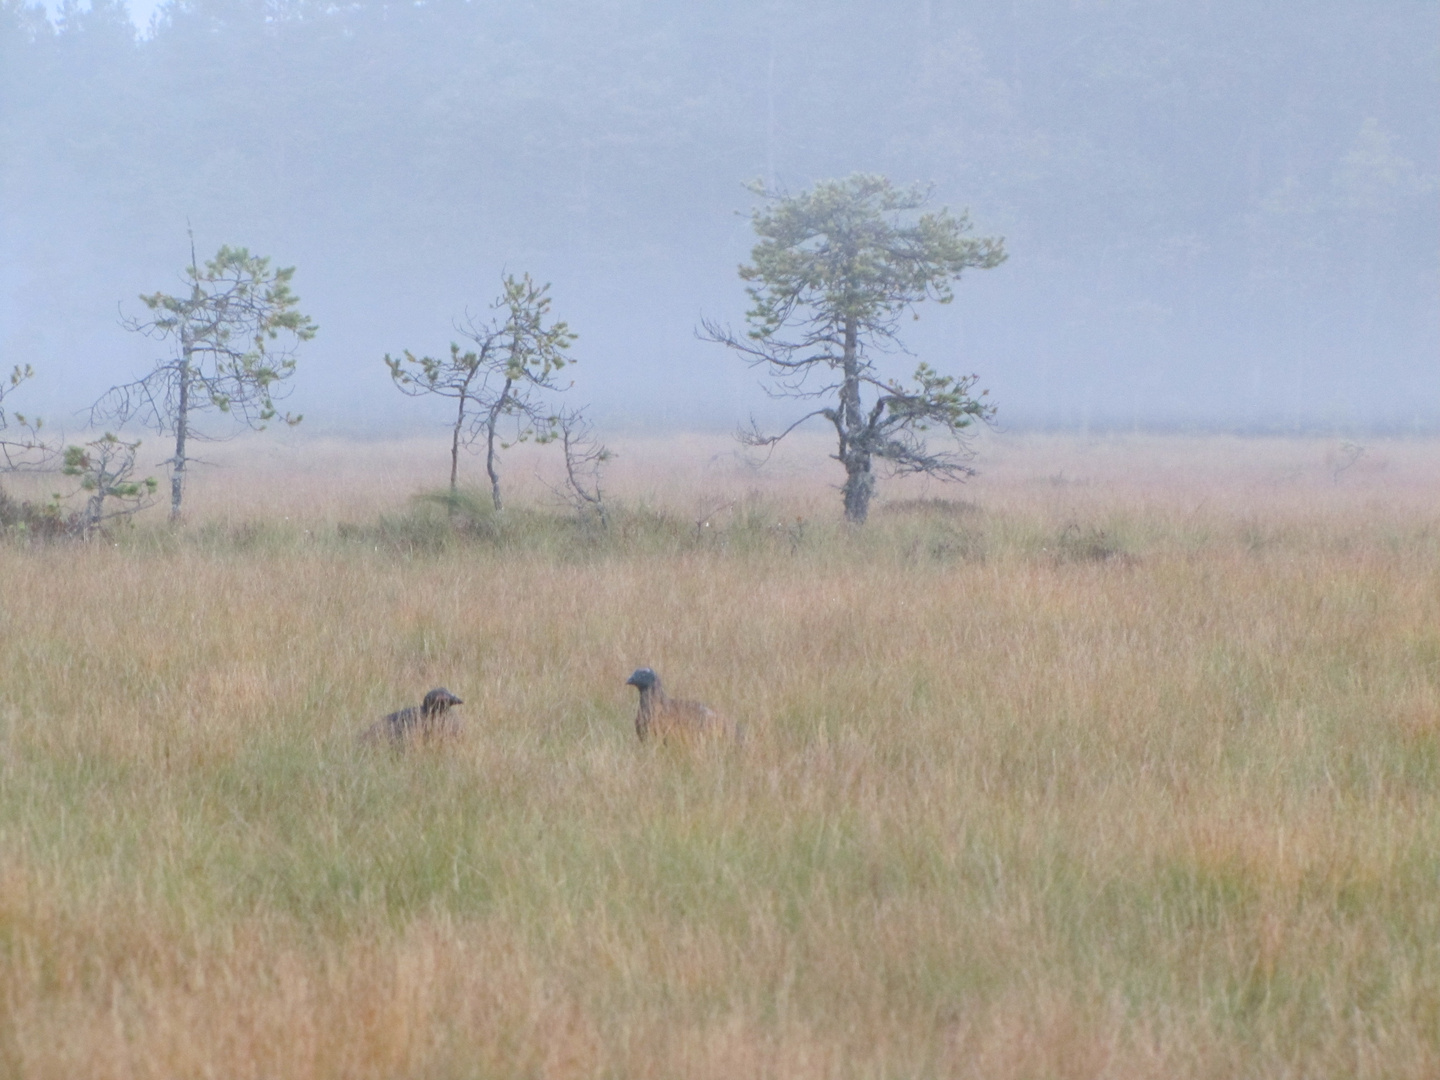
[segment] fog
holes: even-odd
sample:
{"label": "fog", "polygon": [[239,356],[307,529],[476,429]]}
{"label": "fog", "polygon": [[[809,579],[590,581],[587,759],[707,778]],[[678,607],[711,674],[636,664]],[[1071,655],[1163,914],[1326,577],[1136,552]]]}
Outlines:
{"label": "fog", "polygon": [[294,286],[321,333],[303,348],[289,406],[317,432],[386,434],[423,429],[437,413],[395,392],[381,358],[388,351],[444,352],[456,317],[485,308],[507,270],[551,281],[556,313],[577,331],[574,398],[608,428],[729,428],[749,416],[786,416],[736,357],[693,334],[701,315],[741,323],[747,300],[736,270],[751,248],[749,179],[797,192],[816,180],[865,170],[932,185],[934,204],[968,209],[980,235],[1004,234],[1010,259],[998,269],[966,274],[952,306],[925,305],[905,333],[910,348],[943,371],[979,373],[1007,426],[1429,431],[1440,425],[1440,4],[1162,0],[734,0],[725,4],[575,0],[310,3],[305,0],[178,0],[136,13],[105,1],[53,10],[0,1],[0,366],[31,363],[38,375],[12,400],[66,426],[112,383],[143,373],[156,345],[119,327],[141,292],[177,289],[193,232],[201,258],[230,243],[297,267]]}

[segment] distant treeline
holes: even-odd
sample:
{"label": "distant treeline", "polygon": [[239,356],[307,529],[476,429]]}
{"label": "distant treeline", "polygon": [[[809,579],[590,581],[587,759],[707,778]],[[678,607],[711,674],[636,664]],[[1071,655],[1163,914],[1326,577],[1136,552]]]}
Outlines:
{"label": "distant treeline", "polygon": [[[1342,397],[1355,364],[1414,364],[1437,344],[1435,291],[1440,283],[1435,45],[1440,20],[1435,3],[1109,2],[738,0],[722,4],[575,0],[316,3],[305,0],[173,0],[140,35],[116,0],[66,7],[54,21],[21,0],[0,0],[0,225],[9,333],[31,316],[36,284],[142,248],[175,265],[176,230],[155,231],[181,208],[208,240],[265,244],[248,226],[280,220],[295,238],[321,236],[337,263],[411,276],[471,269],[476,251],[647,252],[656,288],[680,265],[698,264],[736,233],[741,181],[755,176],[793,189],[861,168],[936,183],[936,201],[969,208],[984,229],[1006,234],[1013,265],[994,287],[994,320],[975,329],[999,370],[1023,373],[1035,394],[1074,398],[1080,370],[1131,393],[1212,394],[1215,404],[1301,392]],[[275,254],[323,275],[306,251]],[[1199,363],[1215,364],[1220,378],[1185,380]],[[503,260],[490,257],[473,274],[488,283]]]}

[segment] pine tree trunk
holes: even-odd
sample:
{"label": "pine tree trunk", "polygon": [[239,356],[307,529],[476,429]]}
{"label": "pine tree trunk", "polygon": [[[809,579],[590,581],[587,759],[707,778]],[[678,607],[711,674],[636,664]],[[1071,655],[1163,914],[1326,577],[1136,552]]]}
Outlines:
{"label": "pine tree trunk", "polygon": [[464,399],[462,396],[452,437],[450,483],[451,505],[453,513],[457,493],[458,473],[458,455],[461,432],[464,420]]}
{"label": "pine tree trunk", "polygon": [[176,415],[176,445],[172,468],[172,499],[170,515],[171,523],[180,520],[186,465],[186,444],[188,432],[188,413],[190,386],[190,365],[191,347],[187,339],[184,345],[180,371]]}
{"label": "pine tree trunk", "polygon": [[870,455],[852,452],[844,461],[847,472],[847,478],[843,489],[845,520],[853,524],[862,524],[867,520],[869,507],[874,488],[874,477]]}
{"label": "pine tree trunk", "polygon": [[498,463],[495,446],[498,421],[507,403],[513,379],[507,379],[498,400],[491,410],[487,421],[487,446],[486,469],[491,481],[493,506],[497,513],[503,509],[500,488],[500,480],[498,470]]}
{"label": "pine tree trunk", "polygon": [[840,422],[844,433],[840,456],[848,477],[843,489],[845,519],[854,525],[866,522],[874,485],[871,454],[864,439],[864,421],[861,408],[860,385],[860,367],[858,357],[858,332],[855,317],[846,318],[842,358],[843,376],[840,397]]}
{"label": "pine tree trunk", "polygon": [[494,446],[495,438],[495,432],[493,422],[488,433],[488,441],[486,466],[491,485],[493,507],[498,514],[502,509],[502,500]]}

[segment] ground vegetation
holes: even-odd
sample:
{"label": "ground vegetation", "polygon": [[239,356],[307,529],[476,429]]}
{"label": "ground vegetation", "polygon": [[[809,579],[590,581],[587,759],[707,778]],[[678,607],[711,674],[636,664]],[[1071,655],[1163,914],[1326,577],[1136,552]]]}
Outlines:
{"label": "ground vegetation", "polygon": [[[1440,913],[1434,903],[1440,806],[1440,560],[1434,444],[1379,439],[1336,481],[1327,443],[1268,440],[1035,440],[991,444],[986,471],[955,501],[913,480],[888,488],[864,531],[844,527],[824,487],[825,451],[781,482],[714,465],[715,444],[622,445],[609,530],[585,533],[538,486],[491,535],[468,534],[436,515],[433,546],[385,541],[376,512],[420,520],[376,473],[397,447],[307,447],[299,460],[349,462],[354,471],[277,486],[260,454],[222,491],[201,491],[185,531],[141,523],[77,560],[72,549],[0,542],[0,1070],[29,1077],[386,1077],[406,1075],[913,1077],[1434,1076],[1440,1066]],[[744,754],[637,743],[628,672],[653,663],[748,725]],[[424,687],[444,684],[465,697],[466,735],[410,755],[377,754],[356,744],[357,725]],[[731,506],[695,529],[695,500]]]}

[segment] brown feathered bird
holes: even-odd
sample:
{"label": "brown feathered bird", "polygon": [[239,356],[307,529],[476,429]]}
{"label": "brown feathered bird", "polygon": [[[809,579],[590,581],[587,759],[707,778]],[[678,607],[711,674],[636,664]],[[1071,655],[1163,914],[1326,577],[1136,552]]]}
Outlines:
{"label": "brown feathered bird", "polygon": [[427,693],[419,707],[408,707],[390,714],[362,733],[362,740],[373,743],[388,740],[392,745],[402,746],[412,741],[426,742],[458,735],[461,726],[458,719],[447,714],[452,707],[463,704],[462,700],[444,688],[436,688]]}
{"label": "brown feathered bird", "polygon": [[671,699],[665,694],[658,676],[652,668],[639,668],[626,681],[639,689],[639,707],[636,718],[636,733],[642,742],[652,738],[664,741],[698,742],[725,739],[743,742],[743,728],[712,708],[699,702]]}

